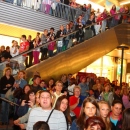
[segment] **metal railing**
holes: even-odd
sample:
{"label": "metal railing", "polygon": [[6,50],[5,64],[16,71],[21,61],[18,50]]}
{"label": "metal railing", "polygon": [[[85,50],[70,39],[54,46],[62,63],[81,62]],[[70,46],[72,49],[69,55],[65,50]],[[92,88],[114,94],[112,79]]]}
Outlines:
{"label": "metal railing", "polygon": [[[56,47],[54,51],[53,50],[54,54],[53,56],[64,51],[69,49],[75,45],[75,43],[79,43],[80,45],[80,43],[93,37],[94,36],[93,29],[93,28],[96,29],[96,26],[100,24],[97,24],[99,23],[99,21],[98,20],[98,23],[93,23],[91,25],[87,25],[82,29],[84,34],[83,36],[80,36],[80,28],[77,30],[61,37],[49,42],[43,44],[35,48],[28,51],[24,52],[19,55],[12,58],[11,57],[11,61],[14,61],[23,55],[31,52],[35,50],[35,49],[48,48],[49,44],[52,44],[50,43],[54,42],[56,43]],[[113,25],[114,20],[116,15],[125,15],[127,14],[116,14],[113,16],[111,16],[101,21],[100,22],[104,23],[102,22],[106,22],[107,26],[106,25],[105,30],[106,28],[110,28],[115,26],[118,24],[115,24]],[[1,63],[0,65],[3,65],[9,63],[8,61]],[[127,15],[128,18],[127,20],[130,20],[130,15]],[[98,29],[99,33],[102,31],[101,30],[101,26],[99,31]],[[126,22],[126,20],[124,21]]]}
{"label": "metal railing", "polygon": [[68,5],[64,4],[60,2],[56,2],[56,0],[48,0],[48,2],[45,1],[44,3],[42,0],[34,0],[36,1],[30,0],[2,0],[5,2],[11,3],[11,4],[25,8],[30,9],[37,11],[42,12],[46,14],[48,14],[52,16],[58,17],[69,21],[74,21],[79,15],[87,13],[87,12],[82,11],[80,7],[78,8],[74,8]]}

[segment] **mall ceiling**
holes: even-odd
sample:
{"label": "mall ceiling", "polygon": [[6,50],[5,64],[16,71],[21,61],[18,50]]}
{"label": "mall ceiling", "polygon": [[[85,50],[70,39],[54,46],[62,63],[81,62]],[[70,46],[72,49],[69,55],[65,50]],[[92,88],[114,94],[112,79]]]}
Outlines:
{"label": "mall ceiling", "polygon": [[[121,58],[122,52],[121,50],[115,49],[114,50],[107,54],[106,55],[108,56]],[[128,46],[129,48],[129,50],[125,50],[124,53],[124,59],[126,59],[130,61],[130,46]]]}
{"label": "mall ceiling", "polygon": [[[100,5],[105,6],[105,4],[106,0],[89,0]],[[119,3],[125,1],[123,0],[108,0],[111,2],[115,4],[115,5],[119,5]],[[128,4],[126,5],[130,7],[130,4]]]}

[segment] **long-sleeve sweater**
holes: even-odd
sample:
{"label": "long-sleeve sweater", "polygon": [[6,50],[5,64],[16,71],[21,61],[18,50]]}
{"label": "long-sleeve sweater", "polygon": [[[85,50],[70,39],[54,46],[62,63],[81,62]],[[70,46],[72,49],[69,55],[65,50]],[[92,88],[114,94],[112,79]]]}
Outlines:
{"label": "long-sleeve sweater", "polygon": [[[52,110],[44,110],[40,107],[39,107],[32,109],[30,113],[28,122],[26,130],[33,130],[33,125],[38,121],[47,121],[49,115],[51,111]],[[52,114],[51,115],[50,120],[49,118],[48,124],[50,128],[50,130],[67,130],[67,125],[66,120],[64,114],[60,111],[54,110]]]}
{"label": "long-sleeve sweater", "polygon": [[[10,78],[8,80],[6,76],[3,76],[0,81],[0,92],[1,94],[5,94],[13,85],[15,80],[13,76],[10,76]],[[6,87],[7,83],[8,84],[12,85],[10,87]]]}

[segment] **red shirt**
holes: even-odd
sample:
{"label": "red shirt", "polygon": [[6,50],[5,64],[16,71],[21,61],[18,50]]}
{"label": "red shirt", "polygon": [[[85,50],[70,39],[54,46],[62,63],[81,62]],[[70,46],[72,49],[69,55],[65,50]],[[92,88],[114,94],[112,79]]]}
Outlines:
{"label": "red shirt", "polygon": [[[29,42],[25,41],[27,42],[21,42],[20,45],[19,52],[21,53],[25,51],[26,51],[27,47],[29,46]],[[28,55],[26,54],[22,55],[24,56]]]}
{"label": "red shirt", "polygon": [[[69,99],[69,105],[71,106],[75,104],[76,102],[77,104],[78,98],[74,96],[73,97],[72,95]],[[81,107],[77,106],[76,108],[72,110],[74,112],[77,118],[78,117],[79,117]]]}

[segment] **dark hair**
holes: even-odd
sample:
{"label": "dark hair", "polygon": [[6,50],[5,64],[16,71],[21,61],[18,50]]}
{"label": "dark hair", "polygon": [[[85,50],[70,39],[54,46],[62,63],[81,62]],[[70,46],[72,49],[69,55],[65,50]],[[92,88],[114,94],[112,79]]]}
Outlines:
{"label": "dark hair", "polygon": [[55,29],[52,27],[49,29],[54,31]]}
{"label": "dark hair", "polygon": [[42,78],[38,75],[34,75],[32,81],[36,79],[37,78]]}
{"label": "dark hair", "polygon": [[22,35],[21,37],[25,39],[26,39],[26,35]]}
{"label": "dark hair", "polygon": [[98,124],[101,128],[101,130],[105,130],[106,128],[106,126],[104,122],[101,117],[93,116],[94,117],[89,117],[86,121],[85,126],[86,130],[90,125],[90,127],[94,126]]}
{"label": "dark hair", "polygon": [[70,110],[69,103],[69,101],[66,95],[64,95],[60,96],[57,100],[57,101],[55,105],[55,109],[61,111],[60,108],[61,103],[63,99],[66,99],[68,102],[68,104],[67,109],[63,112],[66,118],[67,122],[68,124],[68,122],[71,123]]}
{"label": "dark hair", "polygon": [[37,35],[40,35],[40,32],[37,32]]}
{"label": "dark hair", "polygon": [[124,110],[123,113],[123,119],[122,126],[122,130],[129,130],[130,128],[130,122],[129,124],[130,118],[130,108],[128,108]]}
{"label": "dark hair", "polygon": [[76,84],[76,79],[75,78],[71,78],[70,81],[71,85]]}
{"label": "dark hair", "polygon": [[40,121],[36,122],[33,126],[33,130],[40,130],[38,129],[45,130],[50,130],[49,125],[44,121]]}
{"label": "dark hair", "polygon": [[26,84],[23,88],[23,94],[27,85],[28,87],[29,85],[29,87],[31,91],[31,86],[28,84]]}
{"label": "dark hair", "polygon": [[35,92],[32,88],[30,91],[29,89],[28,96],[31,94],[34,94],[35,96],[36,92],[36,90]]}
{"label": "dark hair", "polygon": [[8,46],[6,46],[6,50],[9,49],[11,48]]}
{"label": "dark hair", "polygon": [[114,87],[114,89],[115,91],[120,90],[122,89],[118,86]]}
{"label": "dark hair", "polygon": [[33,38],[31,37],[33,36],[29,35],[30,38]]}
{"label": "dark hair", "polygon": [[112,102],[112,106],[114,106],[116,104],[121,104],[123,106],[122,102],[119,100],[115,100]]}

